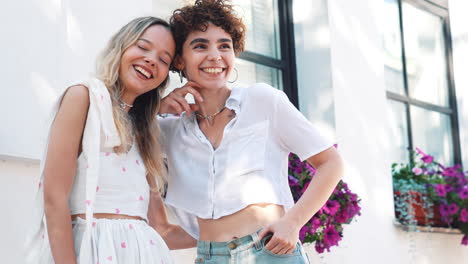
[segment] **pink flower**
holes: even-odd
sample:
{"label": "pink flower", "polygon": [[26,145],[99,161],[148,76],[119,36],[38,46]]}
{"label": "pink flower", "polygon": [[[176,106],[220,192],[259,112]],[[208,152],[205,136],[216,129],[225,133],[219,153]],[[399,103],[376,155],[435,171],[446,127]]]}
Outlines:
{"label": "pink flower", "polygon": [[458,204],[453,203],[449,205],[448,210],[450,215],[456,214],[458,212],[459,208],[457,205]]}
{"label": "pink flower", "polygon": [[324,239],[324,244],[330,247],[331,246],[336,246],[341,239],[341,237],[340,235],[333,226],[328,226],[324,231],[324,236],[323,241]]}
{"label": "pink flower", "polygon": [[445,197],[447,193],[446,188],[445,190],[445,185],[443,184],[437,184],[436,188],[435,189],[437,193],[440,197]]}
{"label": "pink flower", "polygon": [[464,208],[463,208],[460,213],[460,221],[465,223],[468,222],[468,210]]}
{"label": "pink flower", "polygon": [[445,187],[446,192],[448,193],[454,190],[454,187],[452,185],[448,184],[446,184]]}
{"label": "pink flower", "polygon": [[439,209],[440,214],[442,217],[446,217],[449,216],[450,212],[449,211],[449,206],[445,204],[440,204]]}
{"label": "pink flower", "polygon": [[309,230],[308,226],[304,226],[300,229],[299,234],[299,238],[301,241],[304,240],[304,239],[309,232]]}
{"label": "pink flower", "polygon": [[424,171],[420,168],[416,167],[415,166],[412,170],[415,175],[421,175],[423,172]]}
{"label": "pink flower", "polygon": [[332,216],[336,214],[340,208],[340,206],[339,202],[332,200],[328,200],[324,206],[323,209],[327,214],[332,215]]}
{"label": "pink flower", "polygon": [[308,183],[304,184],[304,186],[302,190],[301,191],[302,194],[305,192],[308,187],[310,183],[311,182],[306,182]]}
{"label": "pink flower", "polygon": [[416,150],[419,154],[423,156],[421,159],[423,162],[428,164],[433,162],[433,156],[425,154],[425,153],[418,148],[416,148]]}
{"label": "pink flower", "polygon": [[426,155],[421,158],[421,159],[424,163],[428,164],[433,162],[433,156],[429,155]]}
{"label": "pink flower", "polygon": [[464,199],[468,199],[468,188],[466,185],[462,190],[458,192],[458,196],[463,200]]}
{"label": "pink flower", "polygon": [[[325,250],[325,246],[320,241],[316,241],[315,244],[315,249],[319,254],[324,252]],[[329,252],[329,249],[328,250]]]}
{"label": "pink flower", "polygon": [[464,235],[462,239],[462,240],[461,244],[464,245],[468,245],[468,235]]}
{"label": "pink flower", "polygon": [[315,217],[313,217],[310,222],[311,222],[311,226],[310,231],[313,233],[315,233],[317,229],[321,226],[321,223],[319,219]]}
{"label": "pink flower", "polygon": [[442,175],[449,177],[453,177],[456,176],[457,172],[453,167],[451,167],[444,169],[444,171],[442,173]]}

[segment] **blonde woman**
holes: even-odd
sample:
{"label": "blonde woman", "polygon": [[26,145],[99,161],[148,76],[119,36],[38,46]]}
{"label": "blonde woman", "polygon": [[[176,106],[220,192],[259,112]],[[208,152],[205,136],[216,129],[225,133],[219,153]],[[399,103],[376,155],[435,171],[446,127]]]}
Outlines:
{"label": "blonde woman", "polygon": [[68,88],[58,102],[50,130],[48,145],[41,166],[41,176],[38,183],[37,202],[37,214],[33,224],[34,232],[28,252],[31,263],[79,263],[83,264],[100,263],[172,263],[168,248],[181,248],[193,246],[195,241],[180,228],[168,223],[159,190],[165,185],[164,171],[158,139],[159,129],[154,116],[158,111],[162,91],[168,80],[168,71],[175,53],[175,44],[168,25],[165,21],[152,17],[141,17],[131,21],[113,36],[103,52],[98,64],[97,78],[78,83]]}

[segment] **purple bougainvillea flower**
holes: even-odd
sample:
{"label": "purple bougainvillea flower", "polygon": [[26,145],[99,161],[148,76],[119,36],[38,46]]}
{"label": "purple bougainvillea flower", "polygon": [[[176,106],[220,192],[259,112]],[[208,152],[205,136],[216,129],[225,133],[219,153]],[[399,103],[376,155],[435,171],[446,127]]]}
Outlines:
{"label": "purple bougainvillea flower", "polygon": [[348,221],[349,217],[348,212],[345,210],[343,210],[337,214],[335,220],[339,223],[346,223]]}
{"label": "purple bougainvillea flower", "polygon": [[320,241],[316,241],[315,244],[315,250],[319,253],[323,253],[325,249],[325,246]]}
{"label": "purple bougainvillea flower", "polygon": [[424,156],[425,155],[426,155],[422,150],[416,147],[415,150],[416,148],[416,152]]}
{"label": "purple bougainvillea flower", "polygon": [[315,173],[316,171],[309,163],[305,163],[305,168],[312,173]]}
{"label": "purple bougainvillea flower", "polygon": [[288,175],[288,179],[290,187],[291,186],[298,186],[299,184],[299,180],[294,177],[290,175]]}
{"label": "purple bougainvillea flower", "polygon": [[459,209],[460,208],[456,205],[458,204],[452,203],[451,203],[448,208],[449,214],[452,215],[457,213]]}
{"label": "purple bougainvillea flower", "polygon": [[457,175],[457,170],[452,167],[448,167],[450,168],[446,168],[442,173],[442,175],[449,177],[453,177]]}
{"label": "purple bougainvillea flower", "polygon": [[434,156],[428,155],[424,155],[421,159],[424,163],[428,164],[432,163],[434,158],[432,157]]}
{"label": "purple bougainvillea flower", "polygon": [[311,227],[310,229],[312,233],[315,233],[317,229],[321,226],[321,223],[319,219],[315,217],[314,216],[310,222],[311,222]]}
{"label": "purple bougainvillea flower", "polygon": [[421,175],[423,172],[424,171],[420,168],[416,167],[415,166],[412,170],[415,175]]}
{"label": "purple bougainvillea flower", "polygon": [[442,217],[446,217],[450,215],[449,208],[449,206],[445,204],[441,204],[439,207],[440,214]]}
{"label": "purple bougainvillea flower", "polygon": [[464,245],[468,245],[468,235],[464,235],[462,239],[462,240],[461,244]]}
{"label": "purple bougainvillea flower", "polygon": [[434,175],[435,173],[436,172],[432,169],[428,169],[427,172],[428,175]]}
{"label": "purple bougainvillea flower", "polygon": [[454,190],[455,188],[450,184],[446,184],[445,187],[446,192],[448,193]]}
{"label": "purple bougainvillea flower", "polygon": [[305,192],[308,187],[310,182],[306,182],[308,183],[304,184],[304,186],[302,190],[301,191],[302,194]]}
{"label": "purple bougainvillea flower", "polygon": [[340,206],[339,202],[332,200],[328,200],[324,206],[322,207],[325,212],[330,215],[333,216],[337,213],[340,208]]}
{"label": "purple bougainvillea flower", "polygon": [[325,244],[329,246],[336,246],[341,239],[341,237],[338,232],[334,227],[335,226],[328,226],[324,231],[324,237],[323,239]]}
{"label": "purple bougainvillea flower", "polygon": [[468,210],[465,208],[463,208],[460,213],[460,221],[465,223],[468,222]]}
{"label": "purple bougainvillea flower", "polygon": [[304,240],[304,239],[308,233],[309,231],[309,229],[307,225],[306,225],[302,227],[299,232],[299,238],[301,241]]}
{"label": "purple bougainvillea flower", "polygon": [[468,188],[466,185],[465,187],[461,189],[458,193],[458,196],[462,199],[468,199]]}
{"label": "purple bougainvillea flower", "polygon": [[443,184],[437,184],[435,189],[437,193],[440,197],[445,197],[447,192],[445,188],[445,185]]}

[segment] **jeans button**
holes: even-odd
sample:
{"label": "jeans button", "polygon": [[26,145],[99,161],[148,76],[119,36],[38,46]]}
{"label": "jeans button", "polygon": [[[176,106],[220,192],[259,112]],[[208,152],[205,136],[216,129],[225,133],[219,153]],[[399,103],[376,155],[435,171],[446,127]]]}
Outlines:
{"label": "jeans button", "polygon": [[237,246],[234,242],[232,242],[228,244],[228,247],[232,250],[238,247]]}

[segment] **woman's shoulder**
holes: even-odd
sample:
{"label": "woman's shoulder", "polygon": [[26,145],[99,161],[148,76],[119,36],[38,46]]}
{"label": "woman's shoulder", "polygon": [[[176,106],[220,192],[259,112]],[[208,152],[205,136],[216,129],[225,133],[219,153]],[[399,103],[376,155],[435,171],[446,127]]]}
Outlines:
{"label": "woman's shoulder", "polygon": [[255,93],[259,93],[264,95],[268,95],[270,94],[274,95],[276,93],[277,89],[266,83],[256,83],[244,88],[250,93],[254,94]]}
{"label": "woman's shoulder", "polygon": [[89,105],[90,100],[89,99],[89,91],[87,87],[87,86],[80,84],[74,84],[76,85],[69,86],[66,90],[63,95],[62,103],[82,104]]}
{"label": "woman's shoulder", "polygon": [[278,95],[279,94],[279,90],[266,83],[256,83],[254,84],[249,86],[245,88],[244,87],[245,95],[244,97],[246,101],[247,100],[254,102],[256,104],[260,104],[265,103],[269,105],[272,103],[276,101],[276,99],[275,99]]}

